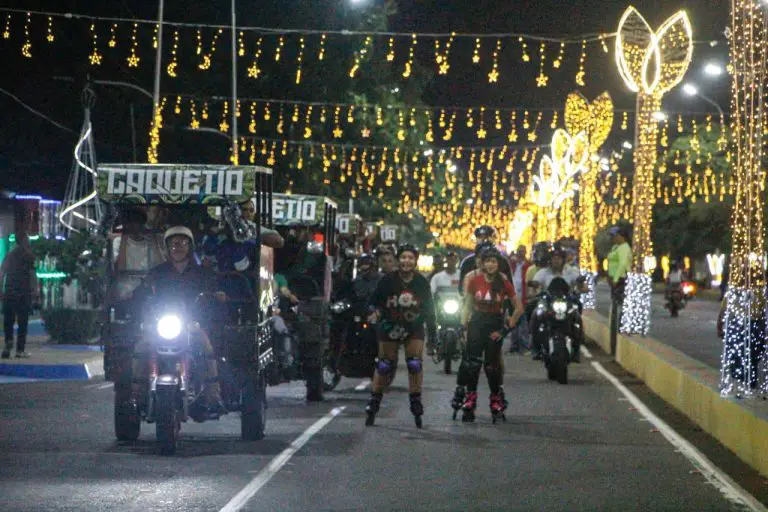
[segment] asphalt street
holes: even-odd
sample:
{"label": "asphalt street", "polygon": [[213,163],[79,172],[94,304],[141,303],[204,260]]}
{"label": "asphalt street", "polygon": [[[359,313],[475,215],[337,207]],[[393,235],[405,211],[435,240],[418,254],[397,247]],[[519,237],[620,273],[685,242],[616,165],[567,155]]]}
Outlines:
{"label": "asphalt street", "polygon": [[[686,450],[670,443],[662,432],[591,362],[597,360],[642,397],[644,388],[614,366],[593,345],[594,359],[572,366],[569,385],[547,383],[542,366],[525,356],[506,357],[506,388],[510,403],[506,423],[492,425],[487,408],[487,390],[483,382],[477,423],[452,422],[450,405],[455,377],[444,375],[431,361],[426,363],[424,399],[426,410],[424,430],[416,429],[408,409],[405,371],[400,371],[373,428],[364,426],[364,409],[369,393],[365,382],[344,379],[322,404],[305,404],[300,384],[270,387],[267,438],[257,442],[239,441],[239,419],[234,415],[212,423],[184,425],[178,455],[163,458],[154,452],[154,428],[145,424],[137,443],[121,444],[112,438],[112,384],[102,382],[26,382],[0,384],[0,509],[7,511],[164,511],[453,510],[618,510],[722,511],[743,509],[689,461]],[[734,477],[757,489],[764,488],[766,482],[740,467]],[[726,467],[732,458],[709,439],[698,440],[703,451],[722,455]],[[671,422],[680,433],[696,431],[679,417]]]}
{"label": "asphalt street", "polygon": [[[663,293],[654,293],[652,297],[652,307],[650,336],[675,348],[687,355],[706,364],[716,370],[720,369],[722,352],[722,342],[717,336],[716,326],[720,306],[719,302],[700,298],[688,302],[677,318],[670,317],[669,311],[664,308],[665,301]],[[601,282],[598,286],[597,303],[597,311],[608,319],[610,305],[610,297],[607,285]]]}

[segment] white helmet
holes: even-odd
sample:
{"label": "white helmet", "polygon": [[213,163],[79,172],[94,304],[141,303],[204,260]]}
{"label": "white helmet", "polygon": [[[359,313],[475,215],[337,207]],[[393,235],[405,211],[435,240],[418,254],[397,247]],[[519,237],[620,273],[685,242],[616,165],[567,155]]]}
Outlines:
{"label": "white helmet", "polygon": [[164,242],[166,246],[169,239],[174,236],[186,236],[190,241],[193,248],[194,246],[194,236],[191,230],[185,226],[174,226],[166,230],[164,234]]}

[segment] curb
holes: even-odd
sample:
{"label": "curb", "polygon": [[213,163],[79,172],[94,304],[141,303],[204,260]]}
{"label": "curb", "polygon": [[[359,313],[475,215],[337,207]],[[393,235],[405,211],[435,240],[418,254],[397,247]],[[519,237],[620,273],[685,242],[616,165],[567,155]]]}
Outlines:
{"label": "curb", "polygon": [[0,363],[0,375],[4,376],[19,377],[43,380],[88,380],[95,377],[104,375],[103,361],[94,360],[86,363],[70,364],[14,364]]}
{"label": "curb", "polygon": [[[628,337],[620,334],[617,338],[615,361],[626,370],[640,379],[657,395],[684,414],[697,425],[733,452],[742,460],[764,476],[768,476],[768,417],[765,410],[747,401],[721,397],[719,392],[720,372],[654,339],[637,336]],[[609,327],[605,318],[591,310],[583,315],[583,322],[586,337],[597,343],[606,353],[610,354],[610,344]]]}

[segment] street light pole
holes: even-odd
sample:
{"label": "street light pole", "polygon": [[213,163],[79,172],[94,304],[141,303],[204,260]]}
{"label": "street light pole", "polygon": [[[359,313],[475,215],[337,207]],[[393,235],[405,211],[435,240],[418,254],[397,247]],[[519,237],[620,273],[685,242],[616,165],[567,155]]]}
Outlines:
{"label": "street light pole", "polygon": [[158,27],[157,46],[155,68],[153,100],[153,111],[152,122],[154,123],[159,107],[162,60],[163,36],[164,8],[164,0],[159,0],[158,13]]}
{"label": "street light pole", "polygon": [[237,109],[237,50],[236,17],[236,0],[231,0],[231,39],[232,61],[232,103],[231,107],[232,117],[232,161],[234,165],[239,165],[239,149]]}

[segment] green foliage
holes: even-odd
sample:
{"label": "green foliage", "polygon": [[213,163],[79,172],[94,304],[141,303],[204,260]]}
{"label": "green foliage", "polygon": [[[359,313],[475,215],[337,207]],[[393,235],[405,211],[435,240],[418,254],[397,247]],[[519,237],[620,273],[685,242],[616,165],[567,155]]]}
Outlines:
{"label": "green foliage", "polygon": [[44,323],[46,331],[54,342],[60,344],[87,344],[99,334],[99,311],[94,310],[66,309],[65,308],[45,310],[41,312],[42,319]]}

